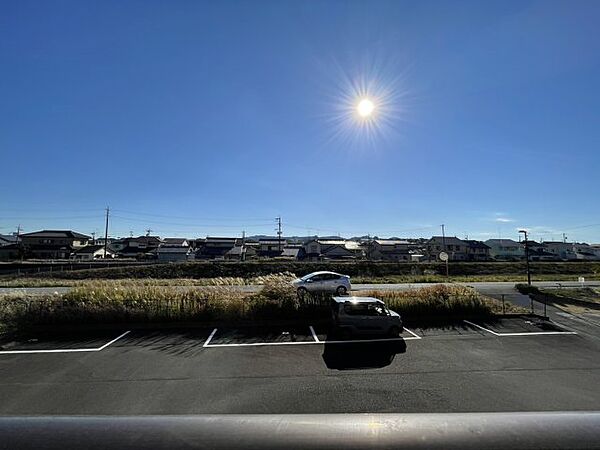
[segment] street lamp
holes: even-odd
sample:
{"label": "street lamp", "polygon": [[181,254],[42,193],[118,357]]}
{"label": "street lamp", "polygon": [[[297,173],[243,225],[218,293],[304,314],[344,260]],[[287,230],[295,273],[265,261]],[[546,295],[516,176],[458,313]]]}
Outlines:
{"label": "street lamp", "polygon": [[519,230],[519,233],[523,233],[524,235],[525,251],[526,263],[527,277],[528,281],[528,285],[531,285],[531,278],[529,260],[529,252],[528,239],[528,235],[527,230]]}

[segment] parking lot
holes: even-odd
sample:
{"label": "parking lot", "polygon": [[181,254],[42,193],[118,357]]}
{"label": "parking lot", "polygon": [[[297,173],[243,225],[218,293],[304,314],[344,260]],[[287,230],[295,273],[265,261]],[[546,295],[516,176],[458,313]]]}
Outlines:
{"label": "parking lot", "polygon": [[228,326],[182,329],[124,329],[58,335],[40,334],[20,337],[0,344],[0,414],[173,414],[196,413],[409,412],[576,410],[600,409],[600,344],[597,336],[579,332],[565,326],[527,318],[509,318],[490,323],[467,321],[444,327],[408,328],[397,338],[391,339],[379,336],[362,336],[347,340],[329,334],[326,328],[310,324],[293,327],[242,327]]}

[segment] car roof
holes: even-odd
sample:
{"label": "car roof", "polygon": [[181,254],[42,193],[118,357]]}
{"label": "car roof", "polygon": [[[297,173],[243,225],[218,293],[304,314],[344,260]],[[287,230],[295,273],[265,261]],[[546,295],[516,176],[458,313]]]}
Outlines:
{"label": "car roof", "polygon": [[335,272],[329,271],[317,271],[315,272],[310,273],[306,275],[305,276],[305,277],[318,275],[323,274],[333,274],[341,276],[345,276],[343,275]]}
{"label": "car roof", "polygon": [[366,297],[346,296],[337,296],[332,298],[334,301],[340,303],[373,303],[371,302],[385,303],[381,300],[373,297]]}

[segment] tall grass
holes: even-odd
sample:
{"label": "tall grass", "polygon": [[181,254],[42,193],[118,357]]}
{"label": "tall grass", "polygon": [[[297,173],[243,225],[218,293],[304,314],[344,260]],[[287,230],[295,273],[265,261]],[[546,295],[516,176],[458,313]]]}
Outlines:
{"label": "tall grass", "polygon": [[[263,287],[259,293],[244,293],[227,285],[200,286],[187,289],[176,289],[166,286],[143,286],[111,282],[94,282],[76,286],[70,292],[60,295],[30,296],[22,293],[0,296],[0,323],[21,327],[39,324],[80,324],[134,322],[161,322],[190,321],[202,322],[219,321],[233,322],[240,321],[265,321],[278,319],[297,320],[328,320],[330,296],[309,296],[299,299],[291,282],[292,274],[266,276],[262,281]],[[468,287],[439,285],[412,291],[371,291],[363,294],[384,300],[390,308],[400,313],[406,323],[434,323],[449,322],[459,319],[481,317],[489,317],[501,308]]]}
{"label": "tall grass", "polygon": [[[422,323],[423,322],[444,322],[462,319],[490,317],[495,314],[503,312],[501,302],[482,295],[472,288],[461,286],[436,285],[415,290],[405,291],[382,290],[366,291],[364,295],[381,299],[387,304],[389,308],[401,314],[405,321]],[[506,312],[526,312],[511,304],[506,302]]]}
{"label": "tall grass", "polygon": [[217,283],[211,286],[193,287],[186,289],[174,289],[168,286],[134,285],[124,282],[91,282],[75,286],[70,292],[60,295],[30,296],[24,293],[17,293],[0,296],[0,323],[12,323],[22,326],[35,324],[144,322],[179,321],[221,321],[254,320],[280,318],[293,318],[300,308],[300,304],[290,283],[290,274],[270,275],[262,280],[263,288],[259,293],[253,294],[244,293],[227,285]]}

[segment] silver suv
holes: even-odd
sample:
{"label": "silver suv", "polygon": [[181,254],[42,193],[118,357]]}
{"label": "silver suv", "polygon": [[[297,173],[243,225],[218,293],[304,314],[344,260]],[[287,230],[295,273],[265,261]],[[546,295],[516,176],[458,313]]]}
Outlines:
{"label": "silver suv", "polygon": [[393,311],[388,309],[384,302],[376,298],[370,297],[333,297],[331,305],[334,330],[345,337],[349,337],[354,334],[384,334],[391,337],[397,337],[403,330],[403,324],[400,315]]}
{"label": "silver suv", "polygon": [[294,280],[293,284],[301,296],[308,292],[330,292],[335,293],[338,295],[346,295],[351,289],[350,277],[347,275],[343,275],[338,273],[325,271],[317,271],[304,276],[301,278]]}

